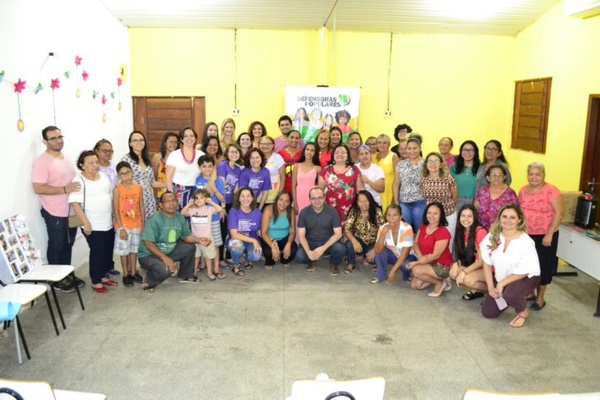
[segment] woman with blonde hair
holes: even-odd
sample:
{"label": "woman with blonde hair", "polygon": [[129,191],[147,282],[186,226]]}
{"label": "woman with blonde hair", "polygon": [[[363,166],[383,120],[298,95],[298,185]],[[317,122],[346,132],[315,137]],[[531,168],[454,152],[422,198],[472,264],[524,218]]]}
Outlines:
{"label": "woman with blonde hair", "polygon": [[221,134],[222,134],[220,143],[221,145],[221,150],[224,152],[227,146],[228,145],[236,142],[235,136],[235,132],[236,126],[235,121],[231,118],[226,118],[223,122],[221,128]]}

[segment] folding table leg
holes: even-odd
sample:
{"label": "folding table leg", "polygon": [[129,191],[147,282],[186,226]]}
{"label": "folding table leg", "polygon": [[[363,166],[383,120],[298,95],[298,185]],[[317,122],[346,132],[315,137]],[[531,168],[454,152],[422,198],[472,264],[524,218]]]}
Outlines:
{"label": "folding table leg", "polygon": [[[75,287],[79,300],[82,310],[85,310],[85,308],[80,291],[79,287],[76,283]],[[70,274],[73,278],[75,281],[75,276],[74,272]]]}
{"label": "folding table leg", "polygon": [[47,291],[45,292],[45,296],[48,306],[51,317],[57,336],[59,336],[60,335],[56,321],[54,313],[52,307],[51,303],[50,298]]}
{"label": "folding table leg", "polygon": [[63,329],[67,329],[62,312],[60,306],[54,287],[51,284],[50,287],[54,300],[57,310],[57,311],[63,327]]}
{"label": "folding table leg", "polygon": [[[17,358],[18,364],[22,365],[21,346],[19,336],[19,330],[17,326],[14,327],[15,335],[15,342],[17,353]],[[15,325],[18,325],[16,322]]]}
{"label": "folding table leg", "polygon": [[17,327],[16,327],[18,330],[20,335],[21,341],[23,345],[26,355],[28,359],[32,359],[31,358],[27,344],[25,338],[24,334],[22,330],[21,324],[18,316],[16,316],[15,320]]}

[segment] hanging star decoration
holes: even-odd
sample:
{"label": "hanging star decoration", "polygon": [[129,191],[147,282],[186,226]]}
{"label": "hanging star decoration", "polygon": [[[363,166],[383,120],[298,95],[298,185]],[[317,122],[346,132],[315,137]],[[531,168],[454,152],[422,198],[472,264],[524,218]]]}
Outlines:
{"label": "hanging star decoration", "polygon": [[82,61],[82,57],[81,57],[78,55],[75,56],[75,61],[74,61],[76,66],[80,66]]}
{"label": "hanging star decoration", "polygon": [[38,94],[39,92],[43,90],[43,86],[42,86],[41,82],[39,82],[36,87],[34,91],[34,94]]}
{"label": "hanging star decoration", "polygon": [[3,69],[0,73],[0,82],[1,84],[4,79],[4,76],[5,72]]}
{"label": "hanging star decoration", "polygon": [[87,81],[89,77],[89,73],[87,71],[83,70],[82,75],[83,80],[86,81]]}
{"label": "hanging star decoration", "polygon": [[92,96],[94,100],[97,98],[97,97],[99,93],[98,91],[94,90],[93,89]]}
{"label": "hanging star decoration", "polygon": [[105,105],[107,101],[107,99],[105,95],[103,93],[101,100],[102,104]]}
{"label": "hanging star decoration", "polygon": [[126,78],[127,70],[127,68],[125,64],[121,64],[120,69],[119,76],[120,74],[120,78],[123,82]]}
{"label": "hanging star decoration", "polygon": [[51,89],[54,90],[60,88],[60,82],[58,78],[54,79],[51,79]]}
{"label": "hanging star decoration", "polygon": [[70,77],[70,70],[64,72],[64,77],[67,79],[71,78]]}
{"label": "hanging star decoration", "polygon": [[19,78],[17,83],[15,83],[13,84],[15,93],[21,94],[23,90],[24,90],[26,85],[26,81],[21,81],[21,79]]}

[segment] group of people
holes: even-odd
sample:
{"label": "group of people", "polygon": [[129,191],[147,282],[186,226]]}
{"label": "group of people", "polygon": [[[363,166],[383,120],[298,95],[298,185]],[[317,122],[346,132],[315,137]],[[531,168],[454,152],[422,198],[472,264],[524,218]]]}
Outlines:
{"label": "group of people", "polygon": [[[544,294],[557,264],[558,227],[564,213],[560,191],[545,181],[544,165],[534,162],[527,167],[528,183],[517,193],[510,188],[511,176],[499,140],[488,140],[481,160],[477,144],[470,139],[462,143],[458,154],[452,154],[453,142],[448,136],[440,139],[437,152],[422,155],[423,138],[404,123],[393,132],[398,144],[392,148],[388,134],[364,139],[358,132],[350,132],[344,142],[340,128],[320,129],[314,142],[304,143],[290,116],[283,116],[277,121],[282,135],[272,139],[262,122],[254,120],[247,131],[235,137],[235,121],[227,118],[220,127],[210,121],[204,128],[201,144],[197,132],[187,126],[178,133],[168,132],[162,137],[160,152],[150,158],[145,135],[137,130],[129,135],[129,151],[115,167],[111,162],[112,144],[103,138],[92,150],[82,152],[77,160],[78,176],[62,152],[63,137],[58,127],[47,127],[41,134],[48,150],[34,164],[33,185],[40,197],[49,235],[48,258],[51,263],[67,263],[75,230],[66,226],[67,215],[75,213],[90,247],[90,275],[94,291],[105,294],[108,287],[118,285],[109,275],[114,272],[112,253],[120,255],[125,287],[141,282],[144,291],[151,292],[162,282],[175,274],[180,282],[199,282],[202,269],[209,280],[225,279],[224,266],[237,276],[243,276],[262,258],[268,270],[279,262],[285,266],[294,260],[313,272],[321,258],[328,255],[331,275],[351,274],[359,261],[374,265],[375,275],[370,282],[393,284],[399,270],[414,290],[430,288],[429,297],[438,297],[452,288],[451,280],[467,289],[462,298],[469,301],[484,296],[482,314],[494,318],[510,305],[518,312],[510,326],[521,327],[529,314],[526,300],[532,300],[530,310],[541,310],[545,305]],[[63,240],[50,234],[59,230],[52,218],[61,218]],[[66,292],[79,281],[59,283]],[[135,269],[139,259],[145,278]],[[60,174],[42,171],[57,168]]]}

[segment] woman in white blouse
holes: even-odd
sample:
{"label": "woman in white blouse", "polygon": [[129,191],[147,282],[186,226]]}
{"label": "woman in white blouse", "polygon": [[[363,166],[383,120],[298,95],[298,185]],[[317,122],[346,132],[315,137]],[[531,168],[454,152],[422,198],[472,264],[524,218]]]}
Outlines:
{"label": "woman in white blouse", "polygon": [[205,153],[200,150],[196,150],[196,144],[198,136],[194,129],[187,127],[180,131],[179,136],[182,144],[181,148],[172,152],[169,156],[166,163],[166,182],[167,190],[175,193],[179,202],[179,211],[188,204],[195,188],[196,179],[199,174],[199,168],[197,164],[199,157]]}
{"label": "woman in white blouse", "polygon": [[483,260],[484,271],[488,292],[483,302],[482,311],[483,316],[487,318],[496,318],[509,306],[514,307],[517,314],[508,325],[515,328],[522,327],[530,315],[526,305],[526,296],[534,291],[539,284],[540,267],[534,241],[527,235],[524,214],[518,205],[508,204],[500,210],[499,215],[480,245],[480,253]]}

